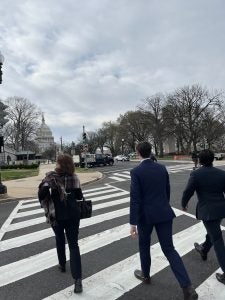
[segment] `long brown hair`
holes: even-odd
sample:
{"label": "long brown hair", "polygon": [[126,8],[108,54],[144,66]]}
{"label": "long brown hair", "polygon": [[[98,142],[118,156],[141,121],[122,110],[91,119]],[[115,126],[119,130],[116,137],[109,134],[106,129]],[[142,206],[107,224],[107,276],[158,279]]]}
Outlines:
{"label": "long brown hair", "polygon": [[74,163],[72,157],[68,154],[60,154],[57,159],[58,167],[57,165],[56,172],[63,173],[70,175],[73,175],[75,171],[75,168]]}

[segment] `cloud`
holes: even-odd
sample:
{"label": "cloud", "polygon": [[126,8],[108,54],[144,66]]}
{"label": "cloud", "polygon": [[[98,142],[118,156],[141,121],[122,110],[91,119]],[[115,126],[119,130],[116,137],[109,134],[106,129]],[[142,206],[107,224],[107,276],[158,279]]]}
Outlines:
{"label": "cloud", "polygon": [[46,123],[50,126],[57,142],[62,134],[68,141],[78,139],[84,124],[89,131],[97,129],[103,121],[116,120],[119,115],[135,108],[143,98],[158,92],[168,92],[180,86],[188,84],[199,83],[210,88],[222,89],[224,85],[225,75],[224,69],[225,57],[224,51],[225,41],[224,31],[225,21],[223,14],[225,7],[224,1],[220,0],[179,1],[145,0],[141,1],[127,0],[104,0],[76,1],[72,0],[58,1],[51,0],[47,1],[42,0],[24,1],[2,0],[0,10],[0,49],[5,57],[5,62],[3,68],[3,83],[0,87],[2,99],[15,95],[27,98],[41,108],[45,113]]}

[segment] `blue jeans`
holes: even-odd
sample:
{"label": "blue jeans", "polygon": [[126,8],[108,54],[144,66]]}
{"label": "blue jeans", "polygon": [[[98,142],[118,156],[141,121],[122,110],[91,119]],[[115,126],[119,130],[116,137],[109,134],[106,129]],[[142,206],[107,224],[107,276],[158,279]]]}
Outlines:
{"label": "blue jeans", "polygon": [[79,248],[78,244],[79,222],[80,221],[68,220],[61,220],[56,222],[58,224],[52,227],[54,231],[56,240],[57,255],[58,255],[59,264],[63,266],[66,262],[65,240],[65,236],[64,231],[65,230],[66,235],[68,243],[70,254],[70,265],[72,276],[75,280],[82,278],[81,260]]}
{"label": "blue jeans", "polygon": [[150,272],[151,259],[150,252],[151,234],[154,226],[155,227],[161,248],[164,254],[168,260],[171,268],[173,272],[181,287],[184,288],[190,286],[191,282],[184,265],[182,260],[177,251],[175,250],[172,239],[172,220],[166,222],[154,224],[142,224],[138,225],[139,243],[139,247],[141,264],[142,272],[145,277],[149,276]]}
{"label": "blue jeans", "polygon": [[219,264],[223,272],[225,273],[225,249],[224,242],[221,229],[220,227],[221,221],[220,219],[218,220],[203,221],[205,227],[210,238],[211,243],[213,244],[214,248],[217,258]]}

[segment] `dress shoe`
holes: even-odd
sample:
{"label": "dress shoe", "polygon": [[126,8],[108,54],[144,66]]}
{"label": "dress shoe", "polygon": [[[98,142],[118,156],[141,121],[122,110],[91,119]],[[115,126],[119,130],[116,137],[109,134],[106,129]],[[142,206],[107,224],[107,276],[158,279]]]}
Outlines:
{"label": "dress shoe", "polygon": [[151,280],[149,276],[145,277],[142,272],[141,270],[135,270],[134,273],[135,277],[140,280],[147,284],[150,284]]}
{"label": "dress shoe", "polygon": [[224,284],[225,284],[225,273],[221,274],[220,273],[216,273],[216,277],[218,281]]}
{"label": "dress shoe", "polygon": [[66,271],[66,266],[64,265],[58,265],[59,270],[63,273],[67,272]]}
{"label": "dress shoe", "polygon": [[207,254],[203,252],[204,248],[202,247],[203,246],[197,243],[194,243],[195,250],[200,254],[203,261],[206,261],[207,259]]}
{"label": "dress shoe", "polygon": [[74,293],[82,293],[83,290],[82,281],[81,279],[77,279],[76,281],[75,279]]}
{"label": "dress shoe", "polygon": [[192,286],[188,286],[190,287],[183,288],[184,300],[193,300],[198,299],[198,295],[195,290]]}

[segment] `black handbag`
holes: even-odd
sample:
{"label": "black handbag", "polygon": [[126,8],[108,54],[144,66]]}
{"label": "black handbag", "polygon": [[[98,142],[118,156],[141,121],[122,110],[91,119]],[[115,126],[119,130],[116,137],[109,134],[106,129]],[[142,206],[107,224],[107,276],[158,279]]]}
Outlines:
{"label": "black handbag", "polygon": [[85,200],[85,198],[81,199],[83,200],[77,200],[78,205],[80,212],[80,219],[90,218],[92,215],[92,201],[90,200]]}

